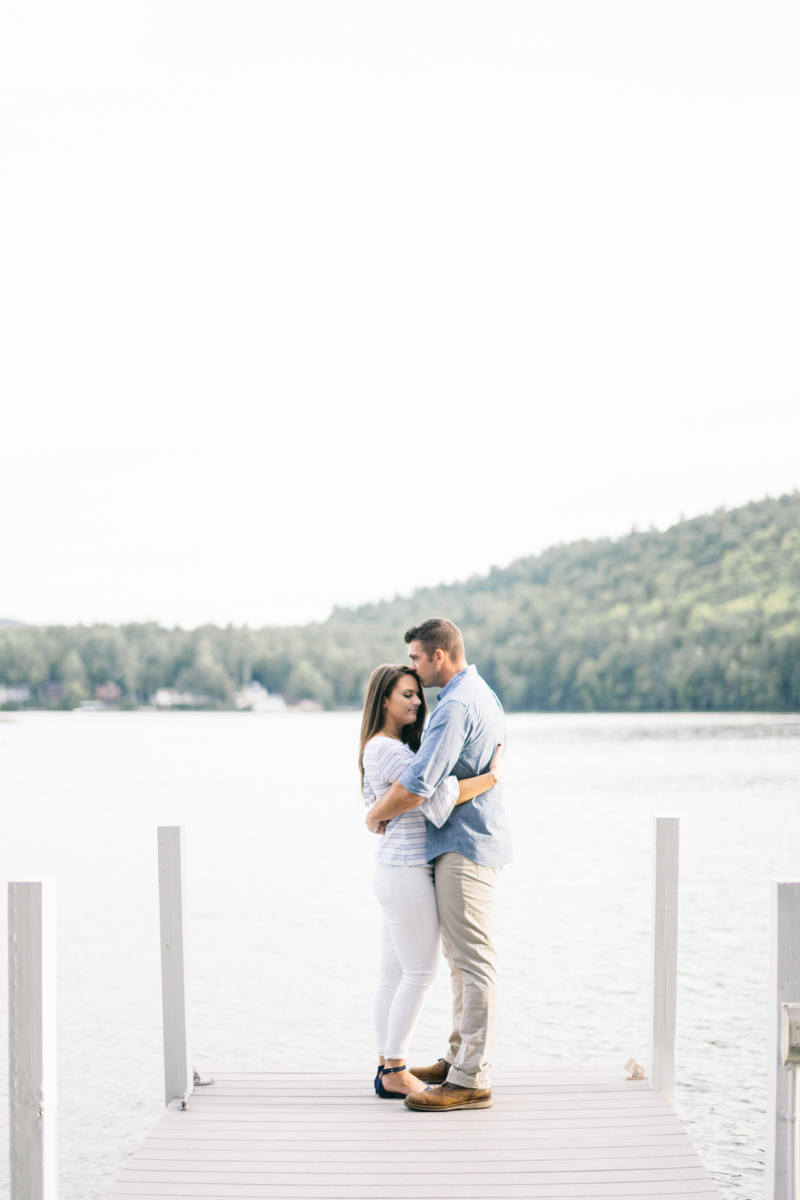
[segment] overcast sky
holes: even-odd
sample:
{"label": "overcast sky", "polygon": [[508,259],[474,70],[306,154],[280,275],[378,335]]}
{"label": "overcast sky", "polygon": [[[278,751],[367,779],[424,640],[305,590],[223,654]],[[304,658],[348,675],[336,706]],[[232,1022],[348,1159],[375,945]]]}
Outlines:
{"label": "overcast sky", "polygon": [[35,622],[291,623],[324,618],[334,605],[354,604],[485,571],[558,541],[620,533],[800,486],[800,399],[798,395],[799,11],[796,4],[717,2],[498,2],[136,2],[28,3],[3,6],[0,36],[2,315],[0,615]]}

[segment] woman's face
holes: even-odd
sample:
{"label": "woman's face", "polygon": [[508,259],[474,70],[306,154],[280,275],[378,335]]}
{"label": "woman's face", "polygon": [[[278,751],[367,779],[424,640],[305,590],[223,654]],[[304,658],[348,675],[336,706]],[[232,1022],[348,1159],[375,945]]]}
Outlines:
{"label": "woman's face", "polygon": [[413,724],[416,719],[421,703],[418,684],[415,678],[404,674],[397,682],[385,703],[386,716],[396,722],[399,727]]}

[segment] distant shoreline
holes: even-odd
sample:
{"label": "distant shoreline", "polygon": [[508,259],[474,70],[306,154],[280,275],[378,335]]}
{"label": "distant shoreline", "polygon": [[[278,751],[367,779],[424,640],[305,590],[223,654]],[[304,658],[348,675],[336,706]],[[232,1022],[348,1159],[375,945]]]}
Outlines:
{"label": "distant shoreline", "polygon": [[[326,622],[293,627],[169,629],[154,623],[43,627],[5,623],[0,629],[0,709],[18,703],[70,709],[97,702],[132,708],[155,702],[160,707],[250,707],[315,706],[327,710],[360,707],[369,675],[377,663],[406,661],[405,631],[421,619],[439,614],[456,621],[464,635],[468,656],[508,711],[531,712],[796,712],[800,711],[800,492],[681,522],[666,531],[633,532],[622,538],[578,542],[553,548],[477,578],[354,609],[337,609]],[[167,704],[152,699],[160,694],[173,697]]]}

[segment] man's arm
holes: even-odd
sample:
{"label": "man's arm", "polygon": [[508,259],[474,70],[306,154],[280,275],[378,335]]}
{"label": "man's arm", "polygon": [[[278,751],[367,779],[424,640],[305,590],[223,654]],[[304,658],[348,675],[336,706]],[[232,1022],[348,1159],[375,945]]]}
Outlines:
{"label": "man's arm", "polygon": [[408,795],[430,799],[443,781],[452,774],[467,740],[469,731],[469,720],[466,707],[458,701],[448,701],[439,704],[435,709],[425,733],[420,749],[401,775],[398,782],[405,788]]}
{"label": "man's arm", "polygon": [[409,791],[397,780],[390,787],[383,797],[370,808],[367,821],[371,828],[381,821],[386,821],[421,805],[426,798]]}
{"label": "man's arm", "polygon": [[467,713],[463,704],[441,704],[435,710],[427,729],[421,747],[408,767],[382,798],[371,807],[367,819],[368,827],[375,833],[379,821],[386,820],[418,807],[433,795],[440,783],[449,776],[462,751],[466,736]]}

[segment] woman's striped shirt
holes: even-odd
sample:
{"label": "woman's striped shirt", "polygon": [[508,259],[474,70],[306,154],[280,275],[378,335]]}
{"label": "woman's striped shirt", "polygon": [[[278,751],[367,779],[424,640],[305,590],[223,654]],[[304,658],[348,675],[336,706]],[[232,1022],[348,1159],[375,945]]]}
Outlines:
{"label": "woman's striped shirt", "polygon": [[[388,824],[384,836],[379,836],[376,860],[381,865],[423,865],[427,863],[427,819],[440,828],[451,814],[459,793],[458,780],[450,775],[436,790],[433,796],[414,809],[392,819]],[[364,778],[364,801],[370,807],[383,796],[414,759],[414,753],[407,745],[389,737],[379,735],[372,738],[365,748],[363,756]]]}

